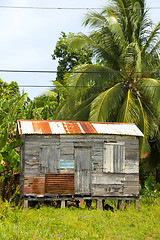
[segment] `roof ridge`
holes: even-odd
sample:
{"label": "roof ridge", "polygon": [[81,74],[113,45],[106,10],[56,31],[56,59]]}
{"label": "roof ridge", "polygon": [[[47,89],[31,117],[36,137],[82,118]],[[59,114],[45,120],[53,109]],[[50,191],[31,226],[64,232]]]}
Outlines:
{"label": "roof ridge", "polygon": [[22,121],[29,121],[34,122],[32,121],[36,122],[35,121],[39,122],[37,121],[50,122],[65,122],[69,123],[67,122],[72,123],[82,123],[80,122],[85,123],[90,123],[105,124],[123,124],[121,125],[126,124],[131,124],[135,125],[135,123],[131,123],[117,122],[103,122],[89,121],[81,121],[67,120],[43,120],[39,119],[41,120],[29,119],[18,119],[17,122]]}

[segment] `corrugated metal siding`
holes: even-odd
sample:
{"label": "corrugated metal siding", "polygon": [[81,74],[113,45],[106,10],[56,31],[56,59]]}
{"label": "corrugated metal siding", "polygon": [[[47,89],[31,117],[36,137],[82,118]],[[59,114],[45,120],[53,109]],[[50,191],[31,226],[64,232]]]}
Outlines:
{"label": "corrugated metal siding", "polygon": [[57,194],[73,194],[75,193],[74,186],[74,174],[46,174],[45,183],[45,189],[46,193]]}
{"label": "corrugated metal siding", "polygon": [[18,128],[19,134],[109,134],[124,135],[139,136],[143,136],[142,132],[141,132],[135,124],[131,123],[110,123],[88,122],[81,122],[83,121],[78,122],[74,121],[58,121],[38,120],[18,120]]}
{"label": "corrugated metal siding", "polygon": [[32,177],[28,176],[28,177],[26,176],[24,180],[24,194],[31,194],[44,195],[45,193],[45,177]]}

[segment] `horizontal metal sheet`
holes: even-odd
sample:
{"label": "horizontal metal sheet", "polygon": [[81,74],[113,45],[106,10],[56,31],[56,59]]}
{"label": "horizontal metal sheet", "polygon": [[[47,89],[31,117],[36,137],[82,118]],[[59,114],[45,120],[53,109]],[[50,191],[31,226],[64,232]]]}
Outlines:
{"label": "horizontal metal sheet", "polygon": [[45,189],[46,193],[57,194],[73,194],[75,193],[74,186],[74,174],[46,174],[45,181]]}
{"label": "horizontal metal sheet", "polygon": [[45,177],[34,177],[28,176],[28,177],[26,176],[24,180],[24,194],[31,194],[44,195],[45,193]]}
{"label": "horizontal metal sheet", "polygon": [[101,123],[97,122],[69,121],[60,121],[38,120],[18,120],[18,128],[19,134],[109,134],[124,135],[139,136],[143,136],[143,134],[134,123],[111,123],[103,122]]}

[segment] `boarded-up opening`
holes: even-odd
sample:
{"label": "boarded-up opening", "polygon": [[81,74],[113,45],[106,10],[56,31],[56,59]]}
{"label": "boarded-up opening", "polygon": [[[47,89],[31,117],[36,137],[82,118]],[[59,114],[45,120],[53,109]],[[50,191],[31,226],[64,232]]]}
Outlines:
{"label": "boarded-up opening", "polygon": [[78,194],[90,194],[91,192],[91,147],[85,146],[76,146],[75,149],[75,193]]}
{"label": "boarded-up opening", "polygon": [[40,158],[39,162],[40,168],[40,173],[57,173],[59,166],[59,160],[60,152],[59,145],[53,144],[55,145],[47,145],[41,146],[40,151]]}

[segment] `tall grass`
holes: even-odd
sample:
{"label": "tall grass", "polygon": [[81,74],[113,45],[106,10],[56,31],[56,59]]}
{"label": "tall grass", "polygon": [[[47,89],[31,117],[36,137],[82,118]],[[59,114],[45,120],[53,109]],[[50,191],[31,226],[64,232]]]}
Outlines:
{"label": "tall grass", "polygon": [[37,240],[45,239],[49,240],[56,239],[87,239],[121,239],[125,240],[132,239],[160,239],[160,199],[156,198],[152,204],[144,203],[144,202],[140,204],[140,211],[134,207],[134,204],[128,209],[100,212],[95,208],[88,210],[83,206],[79,209],[73,207],[62,209],[51,207],[41,206],[38,210],[37,208],[21,209],[15,208],[11,209],[10,204],[7,202],[0,204],[0,239],[4,240],[13,239],[30,240],[28,239]]}

